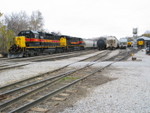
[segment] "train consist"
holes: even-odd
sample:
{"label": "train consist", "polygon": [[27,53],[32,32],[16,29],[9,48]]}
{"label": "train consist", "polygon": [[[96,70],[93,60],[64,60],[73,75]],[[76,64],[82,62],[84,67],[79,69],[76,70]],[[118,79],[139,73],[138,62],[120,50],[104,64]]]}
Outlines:
{"label": "train consist", "polygon": [[97,41],[97,47],[99,50],[110,49],[112,50],[118,48],[119,46],[119,42],[117,38],[113,36],[110,36],[106,37],[100,37]]}
{"label": "train consist", "polygon": [[55,53],[65,52],[68,51],[83,50],[87,48],[94,48],[98,46],[94,44],[96,44],[95,41],[91,40],[84,40],[81,38],[74,37],[62,35],[55,35],[48,33],[34,31],[28,30],[24,30],[26,31],[21,31],[15,39],[15,44],[10,47],[8,55],[8,58],[24,57],[33,56],[45,53],[50,53],[48,54]]}
{"label": "train consist", "polygon": [[[81,50],[90,49],[94,49],[98,48],[98,50],[102,50],[109,49],[111,50],[119,48],[121,49],[134,46],[133,45],[133,42],[128,40],[127,38],[121,38],[118,42],[118,40],[115,36],[111,36],[101,37],[97,39],[91,40],[93,39],[85,39],[77,37],[68,36],[64,35],[58,35],[49,33],[33,31],[31,30],[24,30],[19,33],[17,37],[15,37],[15,44],[10,47],[8,55],[8,58],[24,57],[40,55],[41,54],[46,54],[59,53],[63,52]],[[137,47],[142,47],[145,45],[145,41],[142,39],[138,39],[137,42]]]}

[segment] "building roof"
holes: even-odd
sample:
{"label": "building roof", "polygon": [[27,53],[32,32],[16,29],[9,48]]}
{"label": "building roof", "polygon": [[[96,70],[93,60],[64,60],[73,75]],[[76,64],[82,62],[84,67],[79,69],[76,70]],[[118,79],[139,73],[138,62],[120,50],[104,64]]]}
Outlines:
{"label": "building roof", "polygon": [[139,39],[143,39],[147,41],[150,41],[150,37],[147,37],[143,36],[138,38],[137,37],[137,41]]}

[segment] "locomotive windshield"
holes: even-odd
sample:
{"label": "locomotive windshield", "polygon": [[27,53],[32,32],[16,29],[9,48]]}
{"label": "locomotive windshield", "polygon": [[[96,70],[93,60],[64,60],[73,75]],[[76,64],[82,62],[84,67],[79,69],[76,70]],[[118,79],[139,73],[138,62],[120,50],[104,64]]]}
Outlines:
{"label": "locomotive windshield", "polygon": [[22,31],[17,35],[20,36],[24,36],[28,38],[39,38],[39,33],[34,31],[35,32],[31,31]]}

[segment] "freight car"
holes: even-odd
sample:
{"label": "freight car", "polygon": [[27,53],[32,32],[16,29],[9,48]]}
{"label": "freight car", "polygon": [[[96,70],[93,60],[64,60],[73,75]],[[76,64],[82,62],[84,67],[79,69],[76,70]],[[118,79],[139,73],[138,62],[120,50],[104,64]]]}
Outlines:
{"label": "freight car", "polygon": [[90,39],[83,39],[84,43],[85,43],[84,48],[87,49],[96,49],[97,47],[97,41]]}
{"label": "freight car", "polygon": [[98,50],[105,50],[106,48],[106,37],[100,37],[97,41],[97,46]]}
{"label": "freight car", "polygon": [[115,49],[119,47],[119,43],[118,39],[114,36],[109,36],[108,38],[107,36],[106,44],[106,48],[111,49]]}
{"label": "freight car", "polygon": [[40,32],[29,30],[24,30],[26,31],[21,31],[15,39],[15,44],[10,47],[8,55],[9,58],[20,57],[34,56],[37,55],[45,53],[50,53],[48,54],[55,53],[69,51],[79,50],[83,50],[85,45],[85,44],[82,38],[73,37],[62,35],[55,35],[48,33]]}

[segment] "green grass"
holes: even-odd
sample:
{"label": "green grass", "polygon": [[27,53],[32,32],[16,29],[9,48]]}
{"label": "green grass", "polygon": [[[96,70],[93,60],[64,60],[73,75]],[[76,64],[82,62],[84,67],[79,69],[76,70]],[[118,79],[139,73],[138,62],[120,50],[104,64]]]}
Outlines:
{"label": "green grass", "polygon": [[73,80],[79,79],[79,77],[76,77],[69,76],[65,77],[61,79],[62,81]]}

